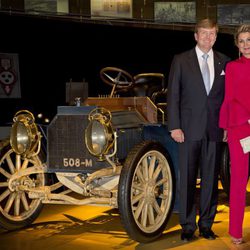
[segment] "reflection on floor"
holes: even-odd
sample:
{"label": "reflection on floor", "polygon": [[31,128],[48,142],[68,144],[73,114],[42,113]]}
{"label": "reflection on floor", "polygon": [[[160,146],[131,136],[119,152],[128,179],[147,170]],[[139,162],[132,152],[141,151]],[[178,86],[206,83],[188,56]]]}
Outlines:
{"label": "reflection on floor", "polygon": [[245,243],[239,246],[232,245],[227,232],[228,228],[228,206],[227,197],[224,192],[220,190],[218,211],[213,229],[218,236],[217,240],[206,240],[198,237],[198,233],[196,231],[197,239],[189,243],[185,243],[180,240],[180,227],[178,223],[178,214],[173,214],[171,217],[165,232],[161,238],[154,242],[146,244],[141,244],[130,239],[127,235],[123,227],[120,222],[118,210],[99,206],[74,206],[52,205],[46,205],[37,220],[28,228],[12,232],[7,232],[0,229],[0,250],[60,250],[90,250],[99,249],[103,250],[107,249],[124,250],[128,249],[147,250],[155,249],[159,250],[168,249],[188,250],[186,249],[199,250],[206,250],[210,249],[217,250],[232,249],[250,250],[250,190],[249,188],[247,195],[247,201],[244,225],[244,237]]}

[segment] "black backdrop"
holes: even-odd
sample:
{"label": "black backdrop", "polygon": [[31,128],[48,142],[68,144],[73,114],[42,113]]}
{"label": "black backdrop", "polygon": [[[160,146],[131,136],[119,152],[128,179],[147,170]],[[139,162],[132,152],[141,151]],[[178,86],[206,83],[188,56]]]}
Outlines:
{"label": "black backdrop", "polygon": [[[89,95],[94,96],[111,93],[110,86],[104,84],[99,77],[99,72],[101,68],[108,66],[120,67],[134,75],[139,73],[150,72],[161,72],[167,77],[173,55],[193,47],[195,43],[193,32],[181,31],[171,31],[160,29],[147,29],[88,24],[19,16],[0,15],[1,30],[0,53],[17,53],[19,57],[20,76],[22,99],[0,99],[0,125],[11,120],[14,113],[20,109],[28,109],[35,113],[42,112],[51,118],[55,114],[57,105],[65,105],[65,83],[72,79],[72,81],[80,81],[84,78],[89,84]],[[233,36],[228,34],[219,34],[214,48],[235,59],[237,55],[237,50],[233,42]]]}

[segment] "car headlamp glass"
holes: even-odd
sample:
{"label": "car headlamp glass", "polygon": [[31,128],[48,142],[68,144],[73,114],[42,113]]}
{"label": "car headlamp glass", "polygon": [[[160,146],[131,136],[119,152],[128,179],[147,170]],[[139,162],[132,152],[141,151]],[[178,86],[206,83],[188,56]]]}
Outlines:
{"label": "car headlamp glass", "polygon": [[29,134],[28,129],[23,122],[15,122],[13,125],[11,133],[11,136],[12,146],[15,152],[21,154],[25,152],[30,146],[31,141],[30,138]]}
{"label": "car headlamp glass", "polygon": [[105,146],[107,143],[106,132],[106,128],[101,123],[97,121],[93,121],[91,124],[91,131],[90,135],[91,135],[90,139],[91,141],[89,145],[91,145],[92,151],[97,155],[101,153],[105,147]]}
{"label": "car headlamp glass", "polygon": [[40,141],[40,133],[39,133],[36,125],[34,122],[34,118],[33,114],[26,110],[22,110],[18,112],[14,116],[13,120],[14,122],[11,129],[10,142],[12,149],[18,154],[27,154],[36,150],[37,146]]}
{"label": "car headlamp glass", "polygon": [[114,135],[113,130],[111,126],[110,119],[111,121],[111,115],[109,111],[103,109],[103,108],[99,108],[94,110],[89,114],[89,118],[90,122],[85,132],[85,142],[88,149],[90,153],[94,155],[99,157],[100,161],[104,159],[104,155],[108,153],[109,149],[113,146],[114,140]]}

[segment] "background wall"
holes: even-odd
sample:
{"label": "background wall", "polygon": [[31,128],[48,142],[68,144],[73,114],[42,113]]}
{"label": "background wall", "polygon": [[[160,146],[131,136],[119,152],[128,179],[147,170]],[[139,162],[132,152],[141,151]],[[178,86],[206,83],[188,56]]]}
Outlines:
{"label": "background wall", "polygon": [[[0,125],[12,119],[14,113],[21,108],[28,109],[36,113],[43,112],[52,118],[56,111],[57,105],[65,105],[65,83],[71,79],[74,81],[80,81],[84,78],[89,84],[89,96],[95,96],[110,93],[111,88],[100,81],[99,74],[100,69],[107,66],[120,67],[134,75],[139,73],[150,72],[163,72],[167,79],[171,61],[174,54],[179,53],[185,50],[192,48],[195,44],[192,31],[176,31],[157,29],[147,29],[77,23],[55,20],[50,20],[21,16],[0,15],[1,33],[0,53],[15,53],[19,54],[20,78],[22,95],[22,99],[0,99]],[[238,54],[233,42],[233,36],[229,34],[219,34],[215,48],[233,58],[236,58]]]}

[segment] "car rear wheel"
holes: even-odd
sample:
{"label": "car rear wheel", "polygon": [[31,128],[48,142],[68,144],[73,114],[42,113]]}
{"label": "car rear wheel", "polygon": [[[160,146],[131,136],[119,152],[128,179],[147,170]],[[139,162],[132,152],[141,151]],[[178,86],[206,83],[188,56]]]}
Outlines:
{"label": "car rear wheel", "polygon": [[221,164],[220,169],[220,180],[224,191],[227,195],[229,198],[230,186],[230,160],[229,151],[227,143],[223,143],[222,152]]}
{"label": "car rear wheel", "polygon": [[174,203],[174,181],[172,168],[170,163],[170,159],[166,151],[159,143],[148,141],[135,146],[129,154],[123,166],[120,178],[118,192],[118,205],[122,222],[129,236],[133,239],[139,242],[149,242],[158,238],[164,230],[170,216],[173,203]]}
{"label": "car rear wheel", "polygon": [[45,185],[46,181],[45,174],[41,173],[37,174],[31,174],[26,176],[22,176],[13,181],[10,188],[9,182],[10,178],[15,174],[24,169],[29,168],[35,166],[39,166],[43,163],[39,155],[30,158],[26,158],[16,154],[11,148],[9,144],[0,150],[0,217],[0,226],[8,230],[13,230],[27,226],[35,220],[39,214],[42,208],[42,204],[40,199],[29,199],[27,192],[22,190],[19,186],[28,186],[32,188],[37,187],[41,187]]}

